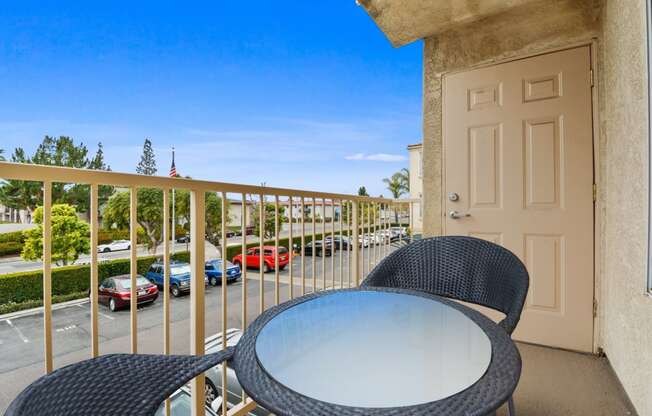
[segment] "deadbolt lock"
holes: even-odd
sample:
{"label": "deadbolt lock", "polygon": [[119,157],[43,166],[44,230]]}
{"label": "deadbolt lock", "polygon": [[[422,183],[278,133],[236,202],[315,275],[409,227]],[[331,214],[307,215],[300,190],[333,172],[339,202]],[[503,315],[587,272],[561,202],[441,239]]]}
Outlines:
{"label": "deadbolt lock", "polygon": [[448,192],[448,199],[453,202],[455,202],[459,201],[459,196],[458,194],[454,192],[450,192],[449,194]]}

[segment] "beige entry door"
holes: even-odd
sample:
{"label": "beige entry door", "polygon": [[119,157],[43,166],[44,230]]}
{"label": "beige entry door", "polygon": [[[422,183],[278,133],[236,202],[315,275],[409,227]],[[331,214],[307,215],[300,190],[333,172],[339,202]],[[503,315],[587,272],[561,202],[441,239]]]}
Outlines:
{"label": "beige entry door", "polygon": [[593,155],[590,50],[587,46],[449,75],[444,78],[444,197],[445,235],[468,235],[491,240],[508,248],[521,258],[530,273],[530,288],[522,318],[513,338],[534,343],[582,351],[593,351],[594,240],[593,235]]}

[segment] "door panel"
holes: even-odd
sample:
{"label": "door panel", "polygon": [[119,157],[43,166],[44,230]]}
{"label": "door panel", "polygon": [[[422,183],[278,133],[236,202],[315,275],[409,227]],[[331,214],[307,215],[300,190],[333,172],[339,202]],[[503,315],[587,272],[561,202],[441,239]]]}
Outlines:
{"label": "door panel", "polygon": [[[503,245],[520,257],[530,272],[530,289],[522,317],[514,337],[524,341],[590,352],[593,346],[593,152],[590,73],[590,47],[581,47],[446,76],[444,80],[444,181],[445,233],[449,235],[470,235]],[[470,215],[454,219],[447,215],[452,211]],[[447,197],[452,191],[460,196],[456,202]]]}

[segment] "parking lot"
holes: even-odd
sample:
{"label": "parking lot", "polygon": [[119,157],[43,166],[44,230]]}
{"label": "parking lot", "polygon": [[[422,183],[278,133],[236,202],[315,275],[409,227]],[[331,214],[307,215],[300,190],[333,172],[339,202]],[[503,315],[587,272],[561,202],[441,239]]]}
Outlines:
{"label": "parking lot", "polygon": [[[41,312],[13,318],[0,320],[0,349],[2,356],[0,363],[0,412],[4,411],[10,402],[26,385],[43,374],[44,363],[43,354],[43,320]],[[90,307],[87,300],[62,307],[57,307],[53,312],[53,341],[55,368],[90,357]],[[121,310],[113,313],[100,304],[99,313],[100,354],[129,352],[130,340],[130,310]],[[138,307],[138,352],[149,353],[163,353],[163,303],[161,295],[154,304]],[[173,353],[190,353],[190,295],[177,298],[171,298],[171,348]],[[342,261],[345,267],[347,252],[336,251],[334,258],[325,257],[325,274],[322,265],[322,257],[316,257],[315,279],[317,288],[339,286],[340,282],[339,267],[340,257],[343,253]],[[221,331],[222,323],[221,286],[207,286],[206,291],[206,334],[210,335]],[[227,286],[227,327],[242,327],[242,299],[243,281],[239,280]],[[251,322],[259,313],[260,283],[258,270],[249,269],[247,275],[247,319]],[[265,309],[275,304],[276,289],[275,274],[271,272],[265,275],[264,290]],[[289,298],[289,267],[279,273],[279,297],[281,302]],[[293,258],[295,296],[301,295],[300,255]],[[306,271],[305,276],[306,292],[312,291],[313,273],[311,257],[307,256],[305,263]],[[370,250],[365,249],[364,262],[366,266]],[[346,271],[342,277],[346,287],[348,278]],[[335,265],[334,282],[331,266],[334,261]]]}

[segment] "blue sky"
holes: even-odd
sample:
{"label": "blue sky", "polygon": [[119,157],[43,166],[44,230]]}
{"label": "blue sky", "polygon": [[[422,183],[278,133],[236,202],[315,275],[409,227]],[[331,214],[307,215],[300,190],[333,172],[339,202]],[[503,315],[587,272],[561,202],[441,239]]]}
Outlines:
{"label": "blue sky", "polygon": [[114,170],[134,172],[145,137],[153,140],[160,174],[167,174],[170,162],[169,147],[176,145],[178,173],[198,178],[252,184],[351,193],[364,184],[373,195],[388,194],[380,180],[407,165],[406,145],[421,141],[421,46],[420,42],[395,50],[355,0],[254,2],[119,2],[94,2],[5,0],[0,13],[0,147],[10,154],[17,145],[32,151],[45,135],[70,135],[95,149],[97,142],[104,142],[108,162]]}

